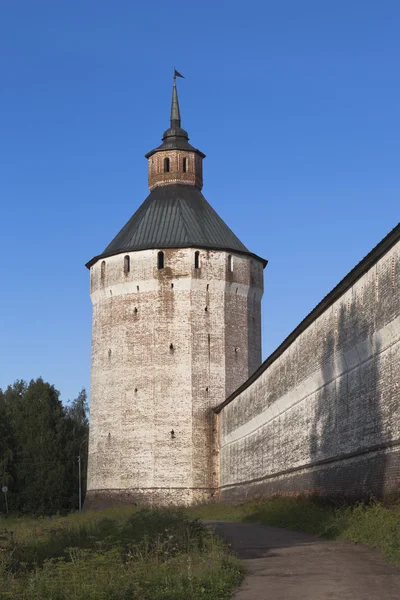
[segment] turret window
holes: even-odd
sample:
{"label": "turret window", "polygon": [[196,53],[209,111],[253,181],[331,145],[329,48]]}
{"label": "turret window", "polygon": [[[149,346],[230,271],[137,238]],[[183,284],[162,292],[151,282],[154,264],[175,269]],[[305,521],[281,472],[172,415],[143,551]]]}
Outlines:
{"label": "turret window", "polygon": [[164,160],[164,172],[166,173],[170,172],[170,160],[167,156]]}
{"label": "turret window", "polygon": [[163,269],[164,267],[164,252],[160,251],[157,256],[157,265],[158,269]]}
{"label": "turret window", "polygon": [[233,259],[232,255],[228,255],[228,271],[231,272],[233,271]]}
{"label": "turret window", "polygon": [[128,255],[124,257],[124,273],[129,273],[130,271],[130,258]]}
{"label": "turret window", "polygon": [[104,279],[105,275],[106,264],[105,261],[102,261],[101,266],[101,279]]}
{"label": "turret window", "polygon": [[200,265],[200,252],[196,250],[194,260],[194,265],[195,269],[198,269]]}
{"label": "turret window", "polygon": [[186,157],[184,158],[183,159],[183,172],[186,173],[188,169],[188,158]]}

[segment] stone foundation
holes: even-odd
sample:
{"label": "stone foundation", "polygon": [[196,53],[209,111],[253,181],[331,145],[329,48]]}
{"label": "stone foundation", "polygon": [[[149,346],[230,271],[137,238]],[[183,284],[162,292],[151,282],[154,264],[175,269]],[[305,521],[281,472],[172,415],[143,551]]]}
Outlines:
{"label": "stone foundation", "polygon": [[328,464],[317,465],[306,468],[290,471],[252,481],[244,482],[239,485],[227,486],[220,488],[218,497],[219,501],[234,502],[274,496],[296,496],[345,497],[350,499],[383,498],[400,493],[400,441],[399,446],[346,459],[336,460]]}
{"label": "stone foundation", "polygon": [[118,505],[136,505],[142,507],[167,506],[186,506],[197,503],[208,502],[214,497],[214,490],[206,489],[176,489],[154,488],[148,489],[144,488],[142,489],[120,490],[92,490],[88,491],[85,499],[84,506],[84,510],[96,510],[103,509]]}

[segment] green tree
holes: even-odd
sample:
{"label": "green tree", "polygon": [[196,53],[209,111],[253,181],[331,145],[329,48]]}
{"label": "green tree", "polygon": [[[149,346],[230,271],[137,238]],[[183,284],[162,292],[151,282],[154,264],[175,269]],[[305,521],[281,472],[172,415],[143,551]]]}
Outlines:
{"label": "green tree", "polygon": [[67,441],[65,417],[65,410],[59,398],[59,392],[51,385],[39,378],[30,382],[24,392],[18,394],[19,398],[14,398],[12,410],[12,416],[14,436],[16,442],[15,457],[15,468],[16,478],[14,490],[16,508],[32,512],[51,512],[67,508],[69,499],[68,483],[66,475],[68,459],[65,455],[65,446]]}
{"label": "green tree", "polygon": [[[0,388],[0,486],[5,485],[9,487],[13,484],[13,475],[12,462],[14,450],[14,443],[11,424],[6,408],[5,396]],[[3,512],[3,501],[5,511],[5,503],[3,498],[3,494],[1,494],[0,507],[0,512]]]}
{"label": "green tree", "polygon": [[78,508],[78,456],[81,456],[83,492],[86,488],[87,444],[88,432],[88,409],[86,392],[84,388],[68,406],[63,406],[59,397],[59,393],[54,386],[39,378],[28,383],[18,380],[3,393],[0,389],[0,476],[9,489],[10,510],[34,513],[54,513]]}

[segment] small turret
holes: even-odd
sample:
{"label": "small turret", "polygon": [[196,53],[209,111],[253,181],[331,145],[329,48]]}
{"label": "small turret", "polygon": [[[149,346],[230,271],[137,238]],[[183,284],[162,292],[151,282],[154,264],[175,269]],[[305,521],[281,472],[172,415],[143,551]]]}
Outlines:
{"label": "small turret", "polygon": [[161,145],[145,155],[148,160],[148,180],[150,191],[159,186],[179,183],[187,185],[192,185],[201,190],[203,185],[202,170],[202,161],[205,156],[202,152],[192,146],[189,142],[189,138],[188,134],[181,126],[181,119],[176,80],[176,70],[173,85],[170,120],[170,127],[164,132]]}

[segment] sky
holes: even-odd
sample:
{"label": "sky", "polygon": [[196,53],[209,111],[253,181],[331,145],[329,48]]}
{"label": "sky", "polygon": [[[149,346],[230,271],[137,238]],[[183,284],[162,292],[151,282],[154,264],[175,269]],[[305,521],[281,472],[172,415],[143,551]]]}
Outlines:
{"label": "sky", "polygon": [[150,2],[126,0],[0,0],[0,240],[1,270],[0,318],[0,389],[17,380],[42,377],[60,389],[62,401],[74,398],[90,381],[91,315],[87,261],[102,251],[148,195],[145,153],[160,144],[163,131],[168,127],[173,67],[186,77],[178,81],[182,123],[193,145],[205,153],[203,194],[250,251],[268,259],[263,302],[263,356],[264,360],[328,292],[398,223],[400,182],[399,158],[400,92],[400,3],[396,0],[247,0]]}

